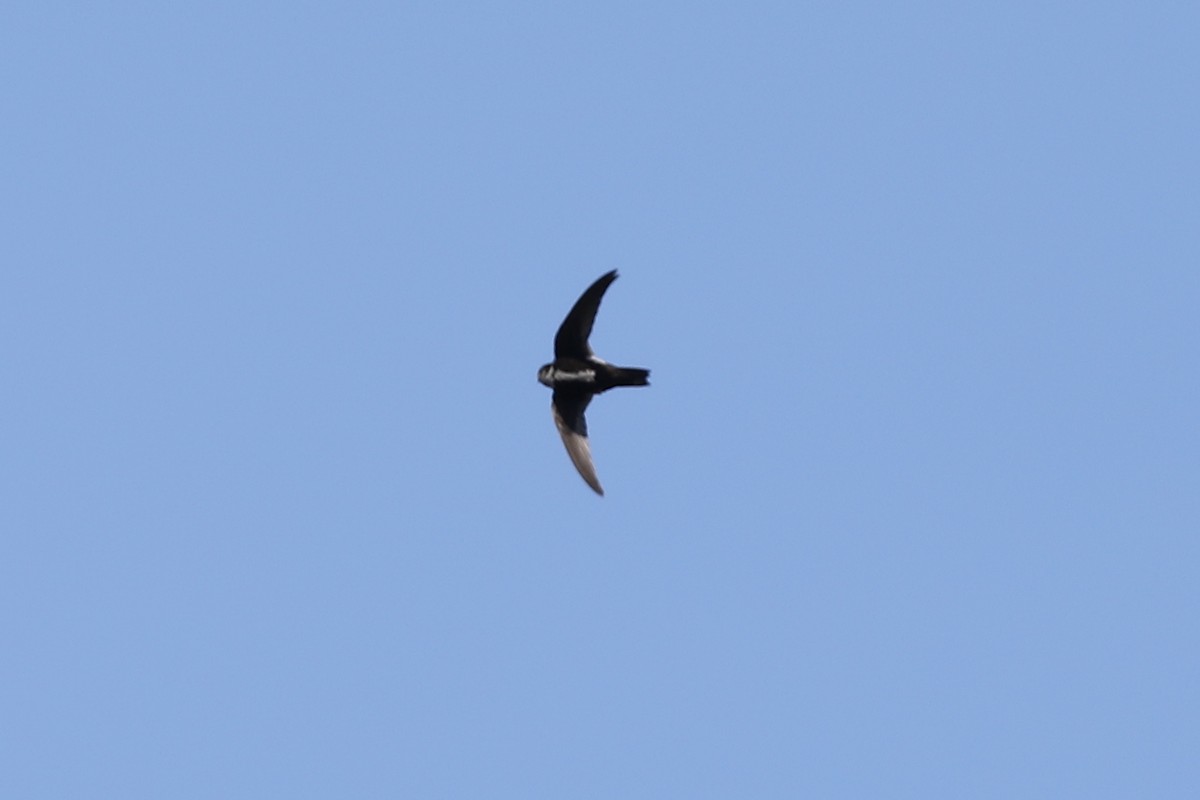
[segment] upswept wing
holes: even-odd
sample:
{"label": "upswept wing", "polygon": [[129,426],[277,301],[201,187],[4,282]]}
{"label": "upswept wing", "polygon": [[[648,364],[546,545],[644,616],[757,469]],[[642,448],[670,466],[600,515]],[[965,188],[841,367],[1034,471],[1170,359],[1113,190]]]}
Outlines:
{"label": "upswept wing", "polygon": [[612,270],[599,278],[580,296],[562,323],[555,337],[554,349],[556,358],[570,358],[585,359],[593,354],[588,342],[602,297],[611,283],[617,279],[617,270]]}

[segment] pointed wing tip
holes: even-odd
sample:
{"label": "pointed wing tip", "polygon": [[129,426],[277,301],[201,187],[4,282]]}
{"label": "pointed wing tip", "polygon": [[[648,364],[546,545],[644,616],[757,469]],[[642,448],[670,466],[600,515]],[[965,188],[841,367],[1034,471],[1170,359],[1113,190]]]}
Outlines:
{"label": "pointed wing tip", "polygon": [[578,298],[557,330],[554,341],[555,358],[565,357],[586,358],[593,354],[588,342],[601,301],[608,288],[617,279],[617,270],[614,269],[594,281]]}
{"label": "pointed wing tip", "polygon": [[[600,496],[604,495],[603,489],[599,482],[591,456],[589,443],[586,435],[576,432],[565,422],[558,406],[552,398],[551,407],[553,419],[569,457],[577,472],[587,485]],[[582,412],[578,417],[582,422]]]}

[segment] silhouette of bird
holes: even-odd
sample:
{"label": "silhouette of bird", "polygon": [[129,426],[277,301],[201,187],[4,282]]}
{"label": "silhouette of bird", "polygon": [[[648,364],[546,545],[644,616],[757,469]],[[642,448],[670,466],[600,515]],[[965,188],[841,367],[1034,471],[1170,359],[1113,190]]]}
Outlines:
{"label": "silhouette of bird", "polygon": [[585,482],[600,496],[604,494],[592,461],[584,412],[594,396],[617,386],[647,386],[650,373],[648,369],[615,366],[597,357],[588,342],[602,297],[617,276],[617,271],[613,270],[600,277],[580,296],[558,329],[554,344],[555,361],[541,367],[538,372],[538,381],[553,389],[551,408],[553,419],[572,462]]}

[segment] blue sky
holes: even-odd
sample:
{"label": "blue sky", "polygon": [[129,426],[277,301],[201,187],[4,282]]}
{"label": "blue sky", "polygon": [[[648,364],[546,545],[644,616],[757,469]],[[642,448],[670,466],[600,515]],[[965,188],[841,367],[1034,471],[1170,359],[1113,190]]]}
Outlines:
{"label": "blue sky", "polygon": [[[0,794],[6,797],[1193,798],[1200,789],[1200,499],[1200,233],[1199,12],[1181,3],[1077,3],[123,4],[10,4],[0,15],[0,253],[0,479],[0,738]],[[605,359],[653,369],[652,388],[606,393],[589,410],[593,453],[608,496],[596,498],[570,467],[535,375],[570,304],[596,276],[618,268],[591,341]]]}

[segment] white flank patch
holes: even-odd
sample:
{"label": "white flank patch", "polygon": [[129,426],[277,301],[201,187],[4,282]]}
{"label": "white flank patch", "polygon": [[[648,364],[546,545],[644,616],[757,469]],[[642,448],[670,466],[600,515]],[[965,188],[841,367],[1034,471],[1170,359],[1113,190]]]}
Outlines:
{"label": "white flank patch", "polygon": [[555,370],[553,374],[553,379],[555,383],[562,382],[594,382],[595,370],[584,370],[577,372],[568,372],[559,370]]}

